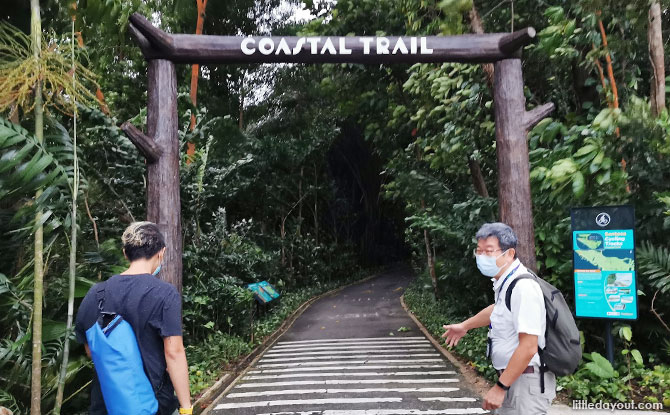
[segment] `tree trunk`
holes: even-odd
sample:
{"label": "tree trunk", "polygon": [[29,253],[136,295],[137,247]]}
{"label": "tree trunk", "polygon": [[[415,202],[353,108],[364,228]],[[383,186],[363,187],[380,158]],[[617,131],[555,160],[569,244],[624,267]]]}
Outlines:
{"label": "tree trunk", "polygon": [[318,210],[318,174],[316,166],[316,163],[314,163],[314,177],[315,181],[314,184],[314,228],[316,244],[319,245],[319,233]]}
{"label": "tree trunk", "polygon": [[283,268],[286,264],[286,260],[285,243],[285,218],[282,218],[280,229],[281,251],[281,264]]}
{"label": "tree trunk", "polygon": [[[475,6],[473,0],[473,6],[469,13],[470,21],[470,27],[472,32],[476,34],[484,34],[483,23],[479,14]],[[494,71],[494,65],[490,63],[486,63],[481,65],[486,77],[487,83],[491,89],[493,87]]]}
{"label": "tree trunk", "polygon": [[[71,215],[71,230],[69,268],[68,312],[67,316],[63,355],[54,408],[53,415],[59,415],[61,410],[69,358],[70,337],[72,330],[74,311],[75,283],[76,265],[77,235],[77,205],[79,186],[79,170],[77,148],[77,111],[76,100],[73,101],[73,172]],[[73,90],[75,89],[76,75],[74,60],[75,53],[74,46],[74,16],[72,22],[71,44],[72,52],[72,74]]]}
{"label": "tree trunk", "polygon": [[177,91],[175,66],[171,61],[157,59],[149,61],[148,81],[147,131],[153,142],[160,151],[160,155],[155,162],[147,163],[147,220],[156,223],[165,237],[166,249],[164,264],[159,275],[161,279],[174,285],[180,294],[182,290],[182,244],[179,173],[180,163],[177,117]]}
{"label": "tree trunk", "polygon": [[[197,104],[197,92],[199,76],[199,64],[193,64],[192,66],[190,88],[190,97],[194,108]],[[202,34],[204,24],[205,10],[208,0],[196,0],[197,10],[196,30],[195,34],[198,35]],[[187,162],[190,163],[190,159],[195,153],[195,143],[187,142],[187,154],[189,158]],[[195,127],[196,121],[195,114],[191,113],[190,130],[193,131]]]}
{"label": "tree trunk", "polygon": [[435,300],[439,299],[438,290],[438,284],[436,274],[434,258],[433,253],[431,249],[431,243],[428,231],[427,229],[424,229],[424,240],[426,248],[427,258],[428,267],[432,283],[434,296]]}
{"label": "tree trunk", "polygon": [[[31,383],[31,415],[41,415],[41,379],[42,347],[42,321],[44,268],[43,259],[43,227],[39,226],[35,231],[34,246],[34,288],[32,330],[32,360]],[[41,53],[41,45],[42,33],[39,0],[30,0],[31,14],[31,28],[32,48],[34,59],[39,62]],[[35,85],[35,135],[39,143],[43,142],[43,111],[42,82],[40,78]],[[42,211],[36,213],[36,222],[40,222]],[[42,191],[38,190],[35,197],[36,199],[41,195]]]}
{"label": "tree trunk", "polygon": [[483,197],[489,197],[489,195],[483,175],[481,171],[480,165],[478,161],[472,158],[468,159],[468,164],[473,181],[474,188],[479,195]]}
{"label": "tree trunk", "polygon": [[[614,109],[619,108],[618,91],[614,76],[612,63],[611,56],[608,49],[608,42],[604,26],[601,19],[598,17],[598,24],[600,31],[603,44],[603,47],[606,52],[605,56],[607,65],[606,67],[612,93],[612,105]],[[596,15],[600,16],[600,11],[598,11]]]}
{"label": "tree trunk", "polygon": [[244,121],[244,103],[245,99],[244,78],[244,74],[241,80],[240,96],[239,111],[238,128],[243,131]]}
{"label": "tree trunk", "polygon": [[[479,162],[476,159],[470,158],[468,162],[475,190],[480,196],[485,197],[489,196],[485,181],[484,181]],[[469,13],[471,31],[476,34],[484,34],[483,23],[473,1],[473,6]],[[494,74],[494,66],[490,63],[484,63],[481,66],[486,78],[487,83],[490,89],[493,90]]]}
{"label": "tree trunk", "polygon": [[303,217],[303,213],[302,215],[303,209],[303,196],[302,191],[304,172],[304,166],[302,166],[300,172],[299,187],[298,191],[299,191],[298,195],[299,199],[298,213],[298,217],[297,234],[301,236],[301,232]]}
{"label": "tree trunk", "polygon": [[649,52],[653,73],[651,80],[651,89],[650,93],[651,101],[651,110],[653,115],[657,116],[662,112],[665,107],[665,79],[664,56],[664,48],[662,34],[662,26],[661,7],[658,1],[654,1],[650,7],[648,17],[649,17],[648,34]]}
{"label": "tree trunk", "polygon": [[[529,176],[530,170],[527,141],[527,130],[541,119],[538,109],[526,113],[521,64],[521,59],[506,59],[495,63],[494,95],[498,172],[498,196],[500,220],[510,226],[515,232],[518,238],[517,254],[523,263],[531,269],[536,270],[533,218]],[[549,108],[553,109],[553,105],[548,105],[543,113]]]}
{"label": "tree trunk", "polygon": [[[618,90],[613,71],[611,56],[608,49],[608,41],[604,26],[601,19],[600,20],[601,11],[597,11],[596,14],[598,17],[598,24],[605,52],[605,56],[607,67],[607,73],[612,93],[612,99],[607,101],[611,108],[618,109],[619,107]],[[621,164],[623,173],[625,173],[627,164],[626,160],[622,156]],[[620,129],[617,125],[615,132],[616,136],[620,138]],[[630,194],[630,186],[626,180],[626,191]],[[602,76],[602,71],[598,61],[599,69]]]}

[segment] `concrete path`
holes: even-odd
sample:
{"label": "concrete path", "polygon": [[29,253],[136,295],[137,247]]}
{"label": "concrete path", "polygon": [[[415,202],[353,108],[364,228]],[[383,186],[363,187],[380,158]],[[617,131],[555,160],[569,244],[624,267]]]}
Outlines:
{"label": "concrete path", "polygon": [[[445,359],[423,335],[401,306],[399,298],[411,280],[411,270],[399,268],[382,274],[374,279],[345,289],[315,303],[300,316],[294,324],[230,390],[216,405],[212,413],[216,415],[381,415],[484,414],[489,412],[481,409],[481,400],[451,363]],[[555,405],[550,410],[549,415],[559,415],[583,413],[596,414],[651,414],[659,412],[574,410],[564,405]]]}
{"label": "concrete path", "polygon": [[399,269],[381,275],[367,282],[347,288],[312,305],[298,320],[215,407],[213,413],[219,415],[281,414],[286,415],[323,415],[483,414],[489,412],[481,409],[481,401],[467,386],[455,367],[443,357],[421,333],[401,307],[399,299],[411,278],[409,269]]}

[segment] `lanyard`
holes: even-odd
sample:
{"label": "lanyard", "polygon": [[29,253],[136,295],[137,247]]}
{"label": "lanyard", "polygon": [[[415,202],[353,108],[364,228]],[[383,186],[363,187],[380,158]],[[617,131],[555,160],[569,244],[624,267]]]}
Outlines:
{"label": "lanyard", "polygon": [[512,276],[518,269],[521,264],[518,264],[511,272],[507,274],[507,275],[504,279],[499,289],[498,290],[498,297],[499,297],[502,290],[506,283],[506,282],[510,276]]}

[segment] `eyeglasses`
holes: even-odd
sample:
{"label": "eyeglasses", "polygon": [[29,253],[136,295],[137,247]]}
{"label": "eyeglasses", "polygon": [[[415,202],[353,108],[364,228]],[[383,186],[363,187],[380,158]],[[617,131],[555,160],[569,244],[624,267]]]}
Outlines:
{"label": "eyeglasses", "polygon": [[490,249],[484,250],[477,248],[472,252],[476,255],[480,255],[484,254],[487,256],[493,256],[495,252],[502,251],[502,249],[494,249],[496,250]]}

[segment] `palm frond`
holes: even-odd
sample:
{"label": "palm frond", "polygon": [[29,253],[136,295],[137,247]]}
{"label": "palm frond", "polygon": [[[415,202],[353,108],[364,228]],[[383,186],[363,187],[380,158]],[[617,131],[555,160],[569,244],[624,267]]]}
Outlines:
{"label": "palm frond", "polygon": [[0,174],[0,200],[11,198],[15,200],[21,197],[32,196],[37,189],[66,183],[68,176],[66,170],[33,135],[23,128],[3,118],[0,118]]}
{"label": "palm frond", "polygon": [[637,251],[637,258],[639,262],[641,274],[649,279],[652,284],[664,294],[670,291],[670,248],[661,246],[655,246],[646,240]]}

